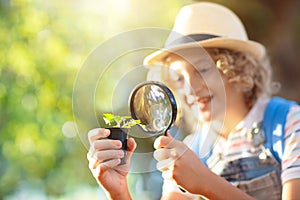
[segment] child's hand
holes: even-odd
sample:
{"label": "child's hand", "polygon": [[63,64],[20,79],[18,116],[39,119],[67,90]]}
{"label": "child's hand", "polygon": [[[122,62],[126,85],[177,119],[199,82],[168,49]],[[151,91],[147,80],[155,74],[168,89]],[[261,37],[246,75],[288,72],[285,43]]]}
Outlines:
{"label": "child's hand", "polygon": [[126,177],[128,173],[130,166],[130,159],[132,154],[136,147],[136,144],[133,138],[129,138],[127,142],[127,148],[128,152],[126,158],[126,164],[120,165],[121,160],[124,156],[124,151],[121,149],[122,145],[121,141],[108,139],[107,138],[110,134],[110,130],[102,128],[97,128],[99,129],[94,129],[89,132],[88,136],[90,147],[87,157],[89,162],[89,167],[93,175],[101,186],[110,193],[118,194],[122,191],[123,187],[127,187]]}
{"label": "child's hand", "polygon": [[154,154],[154,158],[158,161],[157,166],[158,170],[163,171],[163,179],[170,179],[175,180],[177,184],[183,188],[191,193],[197,194],[201,194],[201,186],[205,181],[204,174],[209,171],[210,172],[193,151],[190,150],[183,142],[176,140],[168,133],[167,136],[162,136],[156,139],[154,145],[155,150]]}

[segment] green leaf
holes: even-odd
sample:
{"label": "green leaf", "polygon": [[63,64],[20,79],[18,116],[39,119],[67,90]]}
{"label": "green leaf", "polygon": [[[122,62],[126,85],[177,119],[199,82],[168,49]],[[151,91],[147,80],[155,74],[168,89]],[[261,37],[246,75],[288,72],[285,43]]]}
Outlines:
{"label": "green leaf", "polygon": [[106,124],[110,125],[109,126],[121,128],[130,128],[136,125],[140,125],[143,126],[140,120],[135,120],[130,116],[124,116],[114,115],[110,113],[104,113],[103,116],[103,118]]}

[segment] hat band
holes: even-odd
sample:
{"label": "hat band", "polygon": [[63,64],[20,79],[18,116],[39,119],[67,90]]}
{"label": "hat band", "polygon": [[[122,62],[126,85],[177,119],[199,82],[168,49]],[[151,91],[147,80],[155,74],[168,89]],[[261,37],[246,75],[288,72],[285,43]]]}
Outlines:
{"label": "hat band", "polygon": [[190,35],[183,36],[175,40],[168,44],[167,43],[165,47],[171,47],[180,45],[194,42],[197,42],[214,38],[220,37],[220,36],[208,34],[188,34]]}

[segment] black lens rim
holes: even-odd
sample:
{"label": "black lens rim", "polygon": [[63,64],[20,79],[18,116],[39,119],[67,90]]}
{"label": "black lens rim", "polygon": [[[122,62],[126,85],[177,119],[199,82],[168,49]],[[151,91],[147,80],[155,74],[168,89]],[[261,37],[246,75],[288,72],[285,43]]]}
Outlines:
{"label": "black lens rim", "polygon": [[130,95],[129,102],[129,107],[132,119],[138,120],[138,118],[136,116],[134,109],[134,102],[135,96],[138,90],[142,87],[149,85],[153,85],[157,86],[164,91],[167,95],[168,99],[171,104],[172,116],[171,120],[168,126],[165,130],[163,130],[160,132],[155,132],[147,131],[148,134],[158,134],[164,131],[165,136],[167,132],[171,126],[172,126],[176,119],[177,115],[177,104],[174,96],[172,92],[166,85],[161,82],[157,81],[147,81],[139,84],[133,89]]}

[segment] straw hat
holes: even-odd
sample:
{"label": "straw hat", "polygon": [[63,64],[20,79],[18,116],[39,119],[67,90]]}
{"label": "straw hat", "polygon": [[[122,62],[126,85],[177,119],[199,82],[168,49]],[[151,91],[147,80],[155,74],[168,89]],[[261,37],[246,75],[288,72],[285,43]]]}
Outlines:
{"label": "straw hat", "polygon": [[164,48],[151,54],[144,59],[144,64],[153,64],[158,63],[164,59],[169,54],[183,48],[202,47],[212,47],[223,48],[245,52],[250,54],[258,60],[262,60],[265,56],[266,52],[265,47],[259,43],[248,39],[247,33],[240,19],[229,9],[221,5],[208,2],[202,2],[183,7],[177,15],[173,29],[168,38]]}

